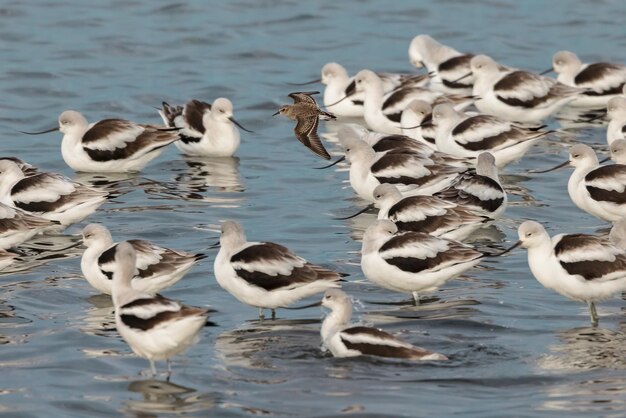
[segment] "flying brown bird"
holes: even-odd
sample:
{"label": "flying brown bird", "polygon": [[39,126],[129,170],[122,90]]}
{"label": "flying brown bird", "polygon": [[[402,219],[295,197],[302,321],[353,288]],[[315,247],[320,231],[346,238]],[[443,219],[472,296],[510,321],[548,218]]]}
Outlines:
{"label": "flying brown bird", "polygon": [[316,102],[311,96],[315,94],[319,94],[319,92],[296,92],[288,94],[294,101],[294,105],[283,105],[273,116],[280,114],[284,115],[290,119],[298,121],[294,130],[296,138],[314,153],[327,160],[331,158],[329,154],[323,145],[317,133],[320,116],[328,120],[337,118],[333,114],[322,110],[317,106]]}

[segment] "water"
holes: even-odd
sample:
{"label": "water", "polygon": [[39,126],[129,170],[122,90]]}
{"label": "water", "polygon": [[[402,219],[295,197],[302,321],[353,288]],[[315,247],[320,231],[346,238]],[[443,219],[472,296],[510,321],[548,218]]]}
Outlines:
{"label": "water", "polygon": [[[365,281],[358,266],[359,237],[371,217],[335,222],[330,215],[346,215],[363,205],[346,185],[347,172],[311,170],[320,163],[292,137],[292,123],[271,116],[293,88],[284,84],[315,78],[324,63],[337,60],[353,72],[361,68],[409,71],[407,49],[412,36],[425,32],[461,50],[484,52],[509,65],[540,71],[548,66],[553,52],[567,47],[588,60],[626,61],[622,1],[476,1],[470,2],[284,1],[188,2],[111,1],[98,3],[60,0],[51,2],[25,1],[0,5],[0,48],[2,55],[0,122],[3,154],[18,156],[40,167],[109,187],[118,196],[88,220],[105,223],[117,239],[142,237],[173,248],[207,252],[210,256],[165,295],[193,305],[211,305],[220,311],[212,317],[219,326],[203,330],[201,342],[175,361],[172,382],[152,381],[143,373],[148,363],[134,356],[114,330],[110,299],[96,295],[79,273],[80,250],[58,251],[76,238],[65,237],[27,247],[29,263],[16,266],[23,271],[0,276],[0,413],[9,416],[155,416],[179,413],[200,416],[336,416],[348,414],[375,416],[623,416],[626,402],[624,301],[617,299],[600,304],[601,327],[589,328],[586,307],[548,291],[530,276],[523,249],[489,262],[434,294],[435,300],[419,308],[371,302],[399,302],[406,297],[381,290]],[[450,362],[421,364],[375,359],[333,359],[319,350],[320,310],[280,311],[278,320],[258,324],[255,309],[243,306],[219,287],[211,273],[219,224],[224,218],[244,222],[249,238],[282,242],[308,259],[351,274],[345,290],[362,302],[354,318],[392,331],[412,342],[449,355]],[[91,120],[117,116],[154,124],[160,120],[151,106],[195,98],[211,101],[221,95],[232,98],[237,119],[256,134],[243,134],[238,159],[186,160],[173,146],[141,173],[106,178],[72,173],[60,158],[60,134],[29,138],[15,132],[52,127],[61,110],[78,108]],[[523,218],[543,221],[551,233],[563,231],[593,232],[606,226],[575,208],[564,191],[569,170],[538,176],[525,174],[531,168],[548,168],[565,158],[565,144],[581,141],[605,150],[603,128],[570,129],[534,148],[522,162],[506,167],[504,177],[513,202],[492,234],[497,242],[515,240],[515,228]],[[327,124],[322,130],[335,130],[339,126]]]}

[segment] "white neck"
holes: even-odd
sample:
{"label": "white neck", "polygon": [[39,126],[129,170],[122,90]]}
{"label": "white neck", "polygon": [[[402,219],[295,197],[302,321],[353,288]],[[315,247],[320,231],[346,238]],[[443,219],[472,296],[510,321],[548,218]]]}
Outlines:
{"label": "white neck", "polygon": [[352,315],[352,305],[348,300],[347,303],[335,307],[325,318],[322,324],[320,332],[322,340],[326,341],[330,338],[337,332],[348,325]]}

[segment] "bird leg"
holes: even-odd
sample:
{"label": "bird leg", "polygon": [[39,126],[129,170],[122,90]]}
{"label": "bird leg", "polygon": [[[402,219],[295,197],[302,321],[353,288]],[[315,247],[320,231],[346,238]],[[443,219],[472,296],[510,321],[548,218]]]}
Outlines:
{"label": "bird leg", "polygon": [[272,320],[275,320],[276,318],[276,311],[275,309],[271,309],[271,316]]}
{"label": "bird leg", "polygon": [[259,320],[262,321],[265,317],[264,312],[264,308],[259,308]]}
{"label": "bird leg", "polygon": [[420,300],[418,292],[414,291],[416,292],[412,292],[412,294],[414,301],[415,306],[419,306],[420,304]]}
{"label": "bird leg", "polygon": [[156,366],[154,360],[149,360],[150,364],[150,367],[152,375],[151,377],[155,377],[157,373]]}
{"label": "bird leg", "polygon": [[589,309],[590,313],[591,322],[592,326],[597,326],[598,324],[598,317],[596,308],[594,302],[588,302]]}
{"label": "bird leg", "polygon": [[166,360],[167,366],[167,376],[166,381],[169,381],[172,374],[172,372],[171,363],[172,363],[170,359],[169,358]]}

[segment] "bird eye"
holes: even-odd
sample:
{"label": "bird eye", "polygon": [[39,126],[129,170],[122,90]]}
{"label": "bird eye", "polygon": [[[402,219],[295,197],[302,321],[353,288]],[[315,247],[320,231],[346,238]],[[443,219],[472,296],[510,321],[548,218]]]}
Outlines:
{"label": "bird eye", "polygon": [[375,197],[376,199],[380,199],[381,197],[380,193],[379,195],[378,193]]}
{"label": "bird eye", "polygon": [[580,154],[575,154],[571,157],[575,158],[579,158],[580,156]]}
{"label": "bird eye", "polygon": [[527,237],[528,237],[532,236],[532,232],[529,232],[524,235]]}
{"label": "bird eye", "polygon": [[562,60],[558,60],[556,63],[558,64],[556,65],[562,65],[563,63],[563,61]]}
{"label": "bird eye", "polygon": [[350,148],[346,148],[346,152],[350,152]]}

